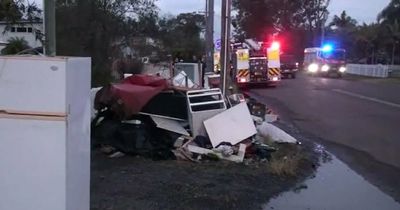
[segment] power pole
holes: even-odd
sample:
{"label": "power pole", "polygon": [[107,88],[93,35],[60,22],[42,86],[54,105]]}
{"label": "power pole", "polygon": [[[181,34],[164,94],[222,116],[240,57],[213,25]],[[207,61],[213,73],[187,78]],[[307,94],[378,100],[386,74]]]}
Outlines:
{"label": "power pole", "polygon": [[56,0],[44,0],[44,15],[45,35],[45,47],[44,51],[45,55],[50,56],[55,56],[56,54],[56,16],[55,12],[56,4]]}
{"label": "power pole", "polygon": [[222,17],[221,27],[222,25],[221,36],[221,69],[221,89],[224,96],[226,96],[226,94],[228,90],[227,84],[230,79],[230,75],[226,73],[230,71],[230,35],[231,29],[230,31],[231,19],[231,6],[232,0],[222,0],[222,7],[221,11]]}
{"label": "power pole", "polygon": [[214,68],[214,0],[206,0],[206,68],[206,72],[212,72]]}

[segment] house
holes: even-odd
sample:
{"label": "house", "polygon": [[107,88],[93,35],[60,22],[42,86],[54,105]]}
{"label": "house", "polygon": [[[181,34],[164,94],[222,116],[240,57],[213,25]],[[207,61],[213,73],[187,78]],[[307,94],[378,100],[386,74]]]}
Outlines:
{"label": "house", "polygon": [[[15,37],[23,38],[27,41],[29,46],[33,48],[40,47],[43,45],[39,39],[44,30],[43,22],[41,21],[28,21],[24,20],[11,25],[5,21],[0,21],[0,50],[2,50],[5,46],[7,42],[10,38]],[[8,29],[7,25],[9,25]]]}

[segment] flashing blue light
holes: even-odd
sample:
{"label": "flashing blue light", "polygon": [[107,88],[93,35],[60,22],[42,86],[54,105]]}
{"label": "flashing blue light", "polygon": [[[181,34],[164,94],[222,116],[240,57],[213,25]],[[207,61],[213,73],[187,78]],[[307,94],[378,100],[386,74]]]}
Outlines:
{"label": "flashing blue light", "polygon": [[329,52],[333,51],[333,46],[329,44],[327,44],[323,46],[322,51],[325,52]]}

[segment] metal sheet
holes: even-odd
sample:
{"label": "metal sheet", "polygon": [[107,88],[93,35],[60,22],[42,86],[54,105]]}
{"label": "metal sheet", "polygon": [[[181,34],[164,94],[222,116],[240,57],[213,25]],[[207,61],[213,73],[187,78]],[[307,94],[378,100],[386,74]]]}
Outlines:
{"label": "metal sheet", "polygon": [[153,116],[151,116],[152,120],[155,122],[157,127],[162,129],[170,131],[187,136],[191,136],[190,135],[180,123],[174,120],[164,118]]}
{"label": "metal sheet", "polygon": [[223,142],[228,142],[235,145],[244,140],[256,134],[257,132],[250,113],[246,103],[240,103],[240,104],[217,115],[203,122],[210,139],[214,148]]}

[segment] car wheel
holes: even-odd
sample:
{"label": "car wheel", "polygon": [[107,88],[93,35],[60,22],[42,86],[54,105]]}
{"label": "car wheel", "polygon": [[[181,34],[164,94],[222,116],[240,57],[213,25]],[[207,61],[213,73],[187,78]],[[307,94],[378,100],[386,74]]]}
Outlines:
{"label": "car wheel", "polygon": [[292,73],[291,76],[292,79],[295,79],[296,77],[296,73]]}

